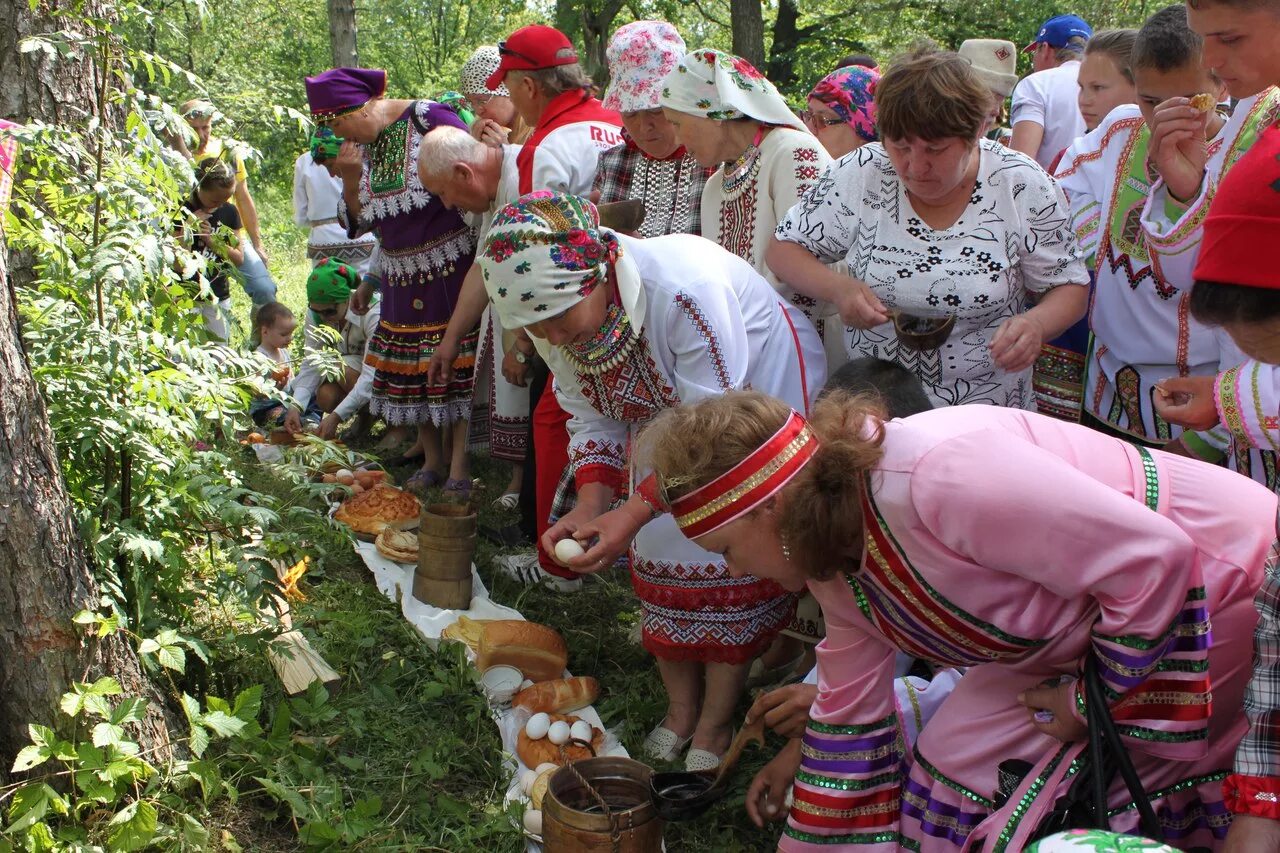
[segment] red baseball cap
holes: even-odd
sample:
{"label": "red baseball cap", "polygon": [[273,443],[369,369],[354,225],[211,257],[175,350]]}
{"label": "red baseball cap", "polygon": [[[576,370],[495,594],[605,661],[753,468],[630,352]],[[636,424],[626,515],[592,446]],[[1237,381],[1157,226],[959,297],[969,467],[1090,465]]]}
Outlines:
{"label": "red baseball cap", "polygon": [[1259,253],[1259,247],[1275,244],[1280,232],[1280,128],[1272,126],[1261,134],[1219,184],[1204,222],[1200,253],[1193,274],[1195,280],[1266,289],[1280,289],[1280,279],[1266,253]]}
{"label": "red baseball cap", "polygon": [[486,79],[486,87],[491,90],[496,89],[501,85],[507,73],[513,70],[537,70],[578,63],[577,51],[567,36],[556,28],[536,24],[523,27],[512,33],[507,40],[498,42],[500,61],[498,68]]}

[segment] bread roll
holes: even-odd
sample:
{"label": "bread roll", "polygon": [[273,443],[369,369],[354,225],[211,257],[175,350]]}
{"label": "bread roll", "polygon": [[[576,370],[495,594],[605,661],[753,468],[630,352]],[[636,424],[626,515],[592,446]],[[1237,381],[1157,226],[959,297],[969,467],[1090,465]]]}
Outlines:
{"label": "bread roll", "polygon": [[567,661],[567,648],[563,639],[556,631],[544,625],[520,620],[497,620],[487,624],[481,637],[477,657],[477,666],[480,671],[495,665],[507,665],[516,667],[528,678],[536,682],[553,680],[562,677]]}
{"label": "bread roll", "polygon": [[559,679],[538,683],[517,693],[513,700],[513,706],[526,708],[532,713],[543,712],[565,714],[586,707],[595,701],[599,694],[599,684],[595,678],[582,676],[565,679]]}

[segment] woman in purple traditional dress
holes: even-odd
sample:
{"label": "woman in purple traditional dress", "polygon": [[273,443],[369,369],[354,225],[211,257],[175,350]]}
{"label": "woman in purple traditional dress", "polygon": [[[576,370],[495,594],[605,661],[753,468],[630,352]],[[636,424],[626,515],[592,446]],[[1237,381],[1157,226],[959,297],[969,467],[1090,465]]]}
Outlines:
{"label": "woman in purple traditional dress", "polygon": [[[467,129],[454,111],[433,101],[385,100],[386,72],[374,69],[336,68],[305,80],[312,117],[346,139],[335,163],[344,187],[338,215],[352,235],[376,229],[382,242],[381,322],[365,356],[376,368],[370,411],[391,426],[417,424],[425,462],[405,485],[420,492],[441,482],[442,431],[449,451],[447,490],[465,497],[471,489],[466,456],[467,422],[471,413],[477,330],[464,337],[448,384],[429,384],[426,366],[444,333],[474,253],[474,235],[458,213],[447,209],[419,183],[416,166],[418,147],[423,136],[433,128],[446,125]],[[353,297],[354,309],[367,307],[371,294],[367,280]]]}

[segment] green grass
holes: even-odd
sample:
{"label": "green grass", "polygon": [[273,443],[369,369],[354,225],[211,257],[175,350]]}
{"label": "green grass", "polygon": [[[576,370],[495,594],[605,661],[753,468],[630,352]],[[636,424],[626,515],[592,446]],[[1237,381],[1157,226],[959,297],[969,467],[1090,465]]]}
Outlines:
{"label": "green grass", "polygon": [[[349,545],[332,543],[303,587],[311,599],[295,608],[295,621],[343,680],[323,712],[294,714],[300,737],[336,739],[313,758],[342,788],[336,794],[347,805],[377,797],[382,806],[361,849],[391,850],[514,851],[523,849],[523,839],[502,807],[508,780],[496,726],[464,660],[450,643],[433,652],[391,603],[374,588],[370,575]],[[628,577],[619,571],[588,578],[581,592],[569,596],[521,586],[494,571],[494,559],[504,553],[482,540],[476,555],[477,566],[495,601],[515,607],[528,618],[552,626],[563,634],[570,648],[569,670],[599,679],[603,693],[595,705],[603,720],[634,756],[648,731],[663,717],[666,699],[652,657],[628,638],[639,611]],[[749,751],[726,798],[697,822],[667,826],[665,840],[669,851],[748,851],[773,849],[778,831],[757,831],[747,817],[742,802],[751,777],[782,743],[773,737],[766,750]],[[301,311],[308,265],[303,254],[305,235],[291,225],[281,200],[269,195],[258,199],[281,301]],[[244,849],[283,850],[293,848],[291,826],[260,798],[245,798],[219,818]],[[483,485],[477,495],[482,524],[500,526],[515,518],[490,506],[507,482],[508,467],[480,457],[473,466]],[[243,681],[265,680],[269,685],[267,708],[284,700],[265,661],[241,659],[214,683]],[[271,491],[274,487],[246,457],[246,475],[255,487]],[[240,291],[233,296],[242,324],[247,319],[248,301]],[[393,471],[402,482],[410,468]],[[743,697],[739,720],[750,702]]]}

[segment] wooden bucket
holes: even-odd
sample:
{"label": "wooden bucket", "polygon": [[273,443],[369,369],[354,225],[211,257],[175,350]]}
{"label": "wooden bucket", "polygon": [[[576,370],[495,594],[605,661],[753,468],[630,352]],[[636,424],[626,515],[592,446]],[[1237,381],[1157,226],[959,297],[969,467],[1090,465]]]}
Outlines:
{"label": "wooden bucket", "polygon": [[650,787],[651,768],[635,760],[618,757],[602,757],[577,761],[554,772],[551,777],[543,807],[543,836],[545,853],[578,853],[582,851],[607,851],[619,853],[657,853],[661,852],[664,823],[658,816],[651,800]]}
{"label": "wooden bucket", "polygon": [[420,601],[442,609],[468,609],[472,596],[472,565],[476,544],[477,516],[469,506],[456,504],[434,504],[424,508],[419,525],[419,560],[414,580],[413,596]]}

